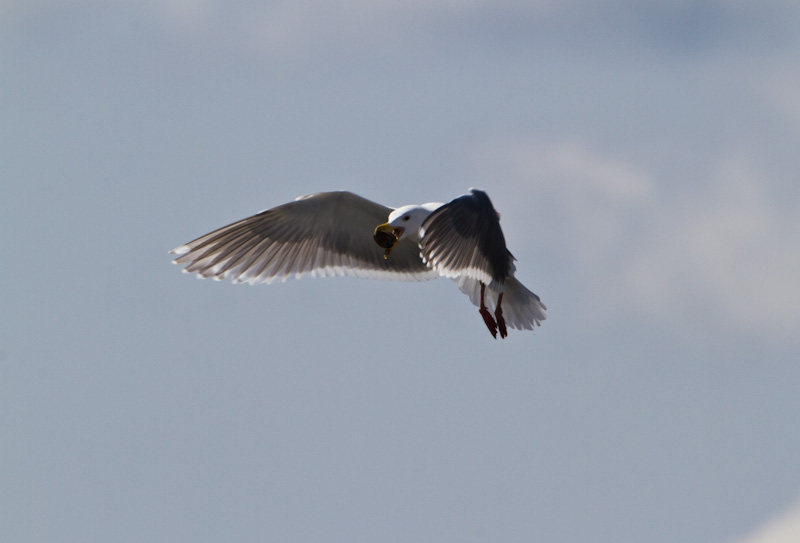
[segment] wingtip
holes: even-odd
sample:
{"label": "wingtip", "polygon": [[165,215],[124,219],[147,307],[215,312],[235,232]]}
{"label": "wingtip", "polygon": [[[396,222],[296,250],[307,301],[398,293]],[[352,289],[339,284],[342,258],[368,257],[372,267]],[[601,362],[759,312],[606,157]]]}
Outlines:
{"label": "wingtip", "polygon": [[186,254],[190,249],[188,245],[182,245],[180,246],[175,248],[169,251],[169,254],[180,255]]}

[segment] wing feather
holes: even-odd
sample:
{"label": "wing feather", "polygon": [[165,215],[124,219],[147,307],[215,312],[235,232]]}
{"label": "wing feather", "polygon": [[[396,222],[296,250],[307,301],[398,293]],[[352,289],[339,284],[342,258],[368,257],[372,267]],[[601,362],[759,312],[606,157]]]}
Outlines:
{"label": "wing feather", "polygon": [[504,280],[514,272],[513,257],[506,247],[504,235],[499,223],[499,218],[488,197],[484,192],[474,189],[469,194],[458,198],[434,211],[422,224],[422,237],[420,245],[422,259],[434,270],[447,277],[454,278],[464,276],[473,278],[486,284],[502,284]]}
{"label": "wing feather", "polygon": [[309,195],[233,223],[198,238],[171,251],[176,257],[174,263],[186,265],[184,271],[206,278],[231,279],[235,282],[268,283],[307,276],[345,275],[366,278],[404,280],[423,280],[438,277],[422,260],[416,243],[402,239],[395,248],[390,259],[383,259],[384,250],[375,243],[372,237],[375,226],[386,221],[392,209],[348,192],[327,192]]}

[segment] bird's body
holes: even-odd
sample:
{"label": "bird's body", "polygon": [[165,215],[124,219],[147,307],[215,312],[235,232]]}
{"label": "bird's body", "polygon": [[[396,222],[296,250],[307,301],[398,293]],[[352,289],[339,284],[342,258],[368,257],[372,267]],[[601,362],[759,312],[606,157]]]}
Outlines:
{"label": "bird's body", "polygon": [[[506,337],[506,328],[531,329],[545,319],[545,307],[536,296],[514,278],[514,259],[506,247],[498,216],[484,192],[473,189],[470,194],[458,198],[447,204],[433,203],[400,207],[394,210],[348,192],[327,192],[308,195],[221,228],[171,251],[178,256],[173,262],[187,265],[183,271],[219,280],[231,278],[234,282],[265,283],[309,276],[346,275],[365,278],[397,280],[427,280],[442,276],[453,279],[478,307],[490,332]],[[494,307],[494,319],[488,309]]]}

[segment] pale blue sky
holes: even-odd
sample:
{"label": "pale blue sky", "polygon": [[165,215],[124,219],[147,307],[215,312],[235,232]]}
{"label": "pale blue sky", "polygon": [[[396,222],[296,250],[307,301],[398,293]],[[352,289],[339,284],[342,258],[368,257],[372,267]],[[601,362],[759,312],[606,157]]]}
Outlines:
{"label": "pale blue sky", "polygon": [[[795,2],[600,2],[445,1],[253,2],[240,1],[60,2],[6,1],[0,8],[0,211],[3,223],[0,343],[0,525],[7,541],[554,541],[570,543],[776,542],[759,528],[800,501],[800,183],[800,35]],[[475,309],[450,281],[404,284],[333,278],[251,287],[196,280],[170,264],[169,249],[226,224],[311,191],[347,189],[390,206],[452,199],[474,186],[486,189],[498,210],[521,279],[549,308],[547,322],[535,333],[512,331],[505,341],[492,340]]]}

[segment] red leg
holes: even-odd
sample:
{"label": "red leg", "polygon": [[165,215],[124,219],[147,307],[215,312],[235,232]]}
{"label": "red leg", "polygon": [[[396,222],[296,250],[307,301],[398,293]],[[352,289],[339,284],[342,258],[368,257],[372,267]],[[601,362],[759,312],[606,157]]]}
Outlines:
{"label": "red leg", "polygon": [[496,339],[497,335],[497,325],[493,318],[491,314],[486,307],[484,301],[485,288],[485,284],[481,282],[481,297],[479,311],[484,320],[487,327],[494,338]]}
{"label": "red leg", "polygon": [[507,335],[507,330],[505,322],[503,317],[501,305],[502,303],[503,293],[499,293],[497,306],[495,312],[495,316],[497,324],[501,338],[505,338]]}

